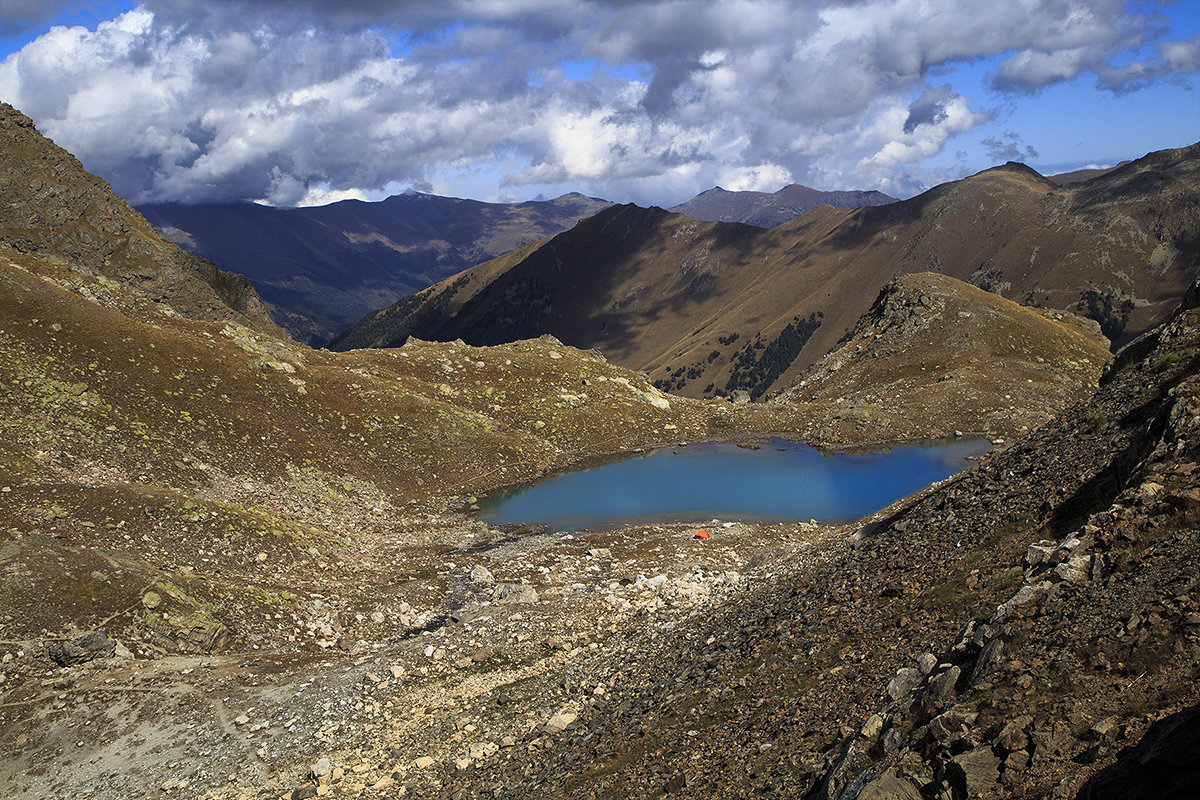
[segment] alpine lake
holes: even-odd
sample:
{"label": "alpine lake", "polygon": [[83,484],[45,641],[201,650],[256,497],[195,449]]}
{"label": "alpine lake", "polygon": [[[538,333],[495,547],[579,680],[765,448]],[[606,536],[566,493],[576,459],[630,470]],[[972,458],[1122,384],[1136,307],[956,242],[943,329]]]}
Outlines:
{"label": "alpine lake", "polygon": [[899,445],[885,452],[823,453],[807,445],[774,438],[759,444],[703,443],[661,448],[554,475],[532,485],[513,488],[481,500],[476,517],[489,523],[545,526],[549,532],[609,530],[633,524],[720,520],[765,523],[807,521],[833,522],[859,519],[929,485],[958,473],[992,449],[987,439],[964,439]]}

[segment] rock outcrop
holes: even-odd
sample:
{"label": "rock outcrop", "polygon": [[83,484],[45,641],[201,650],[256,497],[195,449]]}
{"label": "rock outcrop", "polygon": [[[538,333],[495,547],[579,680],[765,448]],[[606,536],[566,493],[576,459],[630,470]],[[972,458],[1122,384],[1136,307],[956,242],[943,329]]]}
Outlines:
{"label": "rock outcrop", "polygon": [[800,403],[820,410],[824,421],[815,437],[819,442],[874,441],[908,437],[919,429],[926,437],[981,433],[1008,438],[1026,434],[1094,390],[1111,354],[1095,322],[1062,312],[1030,309],[945,275],[919,272],[889,281],[843,345],[814,364],[794,384],[771,399],[777,403]]}

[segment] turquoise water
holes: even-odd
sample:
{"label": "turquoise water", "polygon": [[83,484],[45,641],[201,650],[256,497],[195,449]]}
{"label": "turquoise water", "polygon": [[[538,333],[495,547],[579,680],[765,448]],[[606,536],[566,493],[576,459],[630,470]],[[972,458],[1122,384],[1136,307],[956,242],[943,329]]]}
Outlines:
{"label": "turquoise water", "polygon": [[775,439],[755,450],[728,444],[700,444],[661,450],[574,472],[557,474],[535,485],[490,497],[482,502],[477,517],[491,523],[546,524],[551,531],[596,530],[647,521],[705,521],[713,519],[763,522],[855,520],[967,467],[972,459],[991,449],[985,440],[955,441],[900,446],[882,453],[824,455],[806,445]]}

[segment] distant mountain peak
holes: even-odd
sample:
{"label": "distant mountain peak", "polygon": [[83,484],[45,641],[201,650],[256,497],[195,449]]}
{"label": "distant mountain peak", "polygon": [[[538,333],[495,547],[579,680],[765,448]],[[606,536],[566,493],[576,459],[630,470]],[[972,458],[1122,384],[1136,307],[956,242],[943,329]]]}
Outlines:
{"label": "distant mountain peak", "polygon": [[824,191],[793,183],[785,186],[773,193],[757,191],[730,191],[718,186],[705,190],[688,201],[668,209],[701,220],[719,222],[737,222],[768,228],[782,224],[822,204],[831,205],[838,208],[851,209],[895,202],[895,198],[873,190]]}
{"label": "distant mountain peak", "polygon": [[575,193],[542,202],[492,203],[427,194],[411,188],[378,202],[351,201],[301,209],[266,208],[247,204],[193,206],[166,204],[142,207],[142,211],[159,229],[175,229],[173,236],[223,267],[247,274],[268,302],[274,303],[273,314],[298,340],[319,346],[362,316],[462,270],[564,229],[611,204]]}

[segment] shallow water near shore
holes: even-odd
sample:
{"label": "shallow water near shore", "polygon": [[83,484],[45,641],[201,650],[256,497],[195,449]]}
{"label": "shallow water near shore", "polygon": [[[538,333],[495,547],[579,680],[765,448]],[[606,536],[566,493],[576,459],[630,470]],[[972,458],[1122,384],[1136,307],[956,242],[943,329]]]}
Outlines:
{"label": "shallow water near shore", "polygon": [[494,495],[481,502],[478,518],[493,524],[516,523],[546,525],[550,531],[610,529],[640,522],[734,521],[756,522],[837,521],[861,518],[905,496],[959,472],[991,449],[987,440],[955,440],[902,445],[885,452],[823,454],[809,446],[777,439],[756,447],[709,443],[667,448],[576,471],[554,475],[538,483]]}

